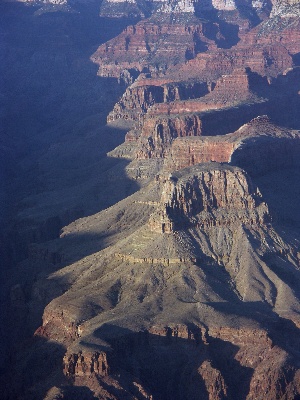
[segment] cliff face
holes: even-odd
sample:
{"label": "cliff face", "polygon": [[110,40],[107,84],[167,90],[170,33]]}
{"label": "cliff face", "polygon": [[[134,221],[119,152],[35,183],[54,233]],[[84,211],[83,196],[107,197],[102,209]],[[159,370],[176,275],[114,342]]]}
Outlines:
{"label": "cliff face", "polygon": [[169,109],[169,102],[198,98],[203,96],[209,92],[209,88],[206,82],[171,82],[169,85],[168,81],[162,78],[160,79],[138,79],[135,83],[128,87],[124,94],[116,104],[112,112],[109,113],[108,118],[108,122],[112,122],[119,119],[128,119],[138,121],[142,115],[146,113],[151,106],[152,108],[152,113],[155,113],[153,106],[162,103],[168,103],[157,107],[161,107],[161,113],[166,113]]}
{"label": "cliff face", "polygon": [[299,132],[277,127],[269,121],[268,117],[259,117],[242,126],[238,131],[222,136],[209,137],[205,136],[196,138],[176,139],[172,144],[170,152],[164,165],[169,172],[180,169],[200,163],[213,161],[230,163],[238,166],[246,170],[253,176],[262,175],[270,171],[274,171],[283,168],[299,167],[297,155],[299,151]]}
{"label": "cliff face", "polygon": [[170,149],[170,146],[176,137],[196,136],[201,135],[201,119],[196,115],[190,115],[190,116],[174,118],[162,118],[150,117],[145,119],[141,135],[138,142],[139,145],[136,156],[141,159],[147,159],[155,157],[164,158],[168,153]]}
{"label": "cliff face", "polygon": [[188,226],[205,227],[223,225],[228,226],[237,222],[247,224],[263,224],[269,220],[267,205],[261,203],[259,192],[252,187],[253,185],[241,170],[228,167],[223,167],[218,164],[205,164],[191,169],[184,169],[176,174],[172,175],[165,183],[163,188],[161,202],[162,206],[157,213],[151,216],[150,226],[154,231],[163,232],[173,232]]}
{"label": "cliff face", "polygon": [[[24,375],[28,363],[44,367],[24,383],[24,396],[50,400],[58,396],[74,399],[211,399],[297,399],[300,395],[299,349],[300,305],[299,244],[298,219],[278,218],[275,210],[286,207],[299,214],[297,199],[298,188],[300,140],[299,105],[299,57],[300,47],[298,5],[292,2],[247,0],[177,1],[132,1],[107,0],[101,3],[100,15],[115,18],[127,16],[142,19],[99,47],[91,59],[99,66],[98,75],[102,78],[117,78],[124,92],[107,117],[109,125],[89,134],[98,138],[98,147],[110,136],[100,136],[102,130],[123,126],[130,127],[122,144],[110,151],[104,161],[95,160],[87,169],[82,162],[81,178],[86,181],[95,168],[97,179],[82,191],[82,202],[89,195],[109,208],[87,214],[62,228],[63,220],[48,219],[44,229],[47,242],[30,244],[27,261],[19,267],[31,270],[32,277],[11,287],[9,309],[23,324],[35,329],[34,338],[15,360],[16,377]],[[33,362],[27,353],[34,352],[35,343],[40,343],[37,359]],[[81,121],[78,130],[84,132],[89,121]],[[55,354],[50,357],[46,346],[55,346]],[[64,190],[72,198],[73,192],[68,190],[66,178]],[[67,147],[77,146],[66,136]],[[43,306],[42,326],[37,328]]]}
{"label": "cliff face", "polygon": [[211,40],[205,37],[203,30],[203,23],[196,19],[187,20],[184,24],[170,21],[170,17],[162,17],[161,19],[153,20],[149,19],[128,27],[118,36],[110,41],[99,47],[92,57],[92,61],[99,65],[98,75],[105,77],[114,77],[123,79],[127,83],[131,83],[131,79],[135,79],[140,72],[150,72],[153,77],[162,75],[169,67],[192,58]]}

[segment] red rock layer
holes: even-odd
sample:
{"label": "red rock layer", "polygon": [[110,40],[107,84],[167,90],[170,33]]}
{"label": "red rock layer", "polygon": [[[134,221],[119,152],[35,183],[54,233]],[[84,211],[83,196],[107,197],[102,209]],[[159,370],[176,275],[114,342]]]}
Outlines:
{"label": "red rock layer", "polygon": [[[127,89],[125,93],[109,115],[108,121],[113,121],[117,119],[130,119],[138,121],[144,113],[148,112],[148,115],[179,114],[193,112],[201,112],[231,106],[243,102],[250,102],[257,101],[261,93],[267,95],[269,90],[269,85],[266,79],[248,69],[241,68],[233,70],[232,74],[221,76],[214,85],[204,82],[180,83],[157,86],[141,86],[143,83],[143,79],[135,83]],[[149,79],[145,82],[152,82]]]}
{"label": "red rock layer", "polygon": [[138,79],[129,87],[128,87],[124,94],[116,104],[113,110],[108,116],[107,120],[110,122],[120,119],[139,121],[140,117],[148,111],[154,104],[166,103],[171,101],[189,99],[201,97],[208,93],[208,85],[204,82],[184,82],[168,84],[168,80],[158,79]]}
{"label": "red rock layer", "polygon": [[198,54],[196,58],[183,65],[176,71],[172,69],[169,73],[174,75],[178,78],[186,79],[186,76],[195,77],[201,77],[207,80],[213,80],[225,74],[231,74],[235,68],[249,68],[253,71],[263,76],[276,76],[283,72],[288,68],[292,67],[293,63],[292,57],[287,49],[280,43],[275,43],[271,45],[267,44],[244,45],[246,46],[238,45],[229,50],[217,50],[205,53]]}
{"label": "red rock layer", "polygon": [[201,135],[201,126],[202,124],[199,116],[191,114],[184,117],[154,117],[150,116],[145,118],[141,135],[138,139],[138,147],[136,157],[140,159],[159,158],[163,158],[168,154],[171,144],[176,137],[198,136]]}
{"label": "red rock layer", "polygon": [[[218,110],[225,108],[244,102],[258,102],[259,98],[256,96],[255,91],[259,86],[259,91],[268,90],[268,83],[257,75],[245,70],[237,70],[231,75],[221,77],[217,82],[214,90],[200,99],[169,102],[155,104],[149,108],[147,113],[142,122],[142,128],[140,138],[137,129],[126,136],[126,141],[137,142],[138,146],[136,156],[141,159],[154,158],[164,158],[169,152],[170,146],[175,138],[195,136],[200,136],[203,134],[202,123],[202,115],[197,113],[206,112],[210,110]],[[216,161],[228,161],[228,157],[221,157]],[[215,159],[213,157],[209,159],[204,159],[204,162]],[[193,152],[192,157],[200,158]]]}
{"label": "red rock layer", "polygon": [[168,157],[165,163],[166,170],[171,172],[177,170],[200,163],[214,161],[231,163],[243,168],[253,175],[261,174],[273,169],[287,168],[294,167],[299,165],[297,154],[299,154],[300,148],[300,135],[299,131],[293,131],[283,128],[279,128],[270,123],[267,117],[260,117],[251,121],[235,132],[224,136],[184,138],[177,138],[173,143]]}
{"label": "red rock layer", "polygon": [[220,162],[230,162],[231,156],[235,147],[235,143],[225,142],[221,140],[209,140],[206,138],[199,138],[199,140],[188,140],[176,139],[173,144],[169,158],[166,162],[166,169],[171,172],[177,170],[200,163],[204,163],[213,161]]}
{"label": "red rock layer", "polygon": [[124,70],[141,72],[146,69],[151,72],[154,76],[163,72],[171,65],[177,64],[195,56],[198,48],[202,41],[211,42],[203,34],[202,24],[195,19],[193,23],[181,24],[166,22],[151,22],[151,20],[141,21],[136,25],[128,27],[117,37],[100,46],[91,58],[93,62],[99,65],[99,69],[98,73],[100,76],[120,78]]}

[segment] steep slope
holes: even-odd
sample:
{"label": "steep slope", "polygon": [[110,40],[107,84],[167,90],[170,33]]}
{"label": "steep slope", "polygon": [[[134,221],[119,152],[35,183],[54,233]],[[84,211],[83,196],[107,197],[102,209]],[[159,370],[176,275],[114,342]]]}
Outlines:
{"label": "steep slope", "polygon": [[[40,208],[29,204],[17,215],[24,234],[30,216],[33,223],[47,221],[43,238],[34,232],[29,240],[28,255],[17,267],[10,281],[8,308],[13,353],[2,382],[6,398],[85,399],[219,400],[224,399],[297,399],[300,395],[299,349],[300,309],[299,209],[298,205],[300,133],[299,114],[299,25],[298,4],[293,2],[225,1],[214,0],[207,2],[133,2],[103,1],[99,13],[113,17],[131,16],[142,18],[99,47],[92,57],[101,78],[118,80],[125,92],[108,116],[109,125],[93,133],[94,118],[77,122],[73,132],[84,132],[84,140],[62,138],[39,158],[44,175],[54,158],[60,165],[68,165],[69,158],[78,158],[79,185],[64,187],[70,177],[77,183],[76,176],[67,170],[58,180],[50,172],[51,190],[26,199],[41,201]],[[52,217],[69,205],[77,204],[79,196],[85,206],[85,216],[62,228]],[[101,144],[113,134],[126,132],[125,142],[112,150],[112,143]],[[54,239],[50,231],[52,226],[60,236]],[[98,159],[96,143],[103,150]],[[27,341],[21,341],[22,330]],[[86,130],[88,120],[92,128]]]}
{"label": "steep slope", "polygon": [[[37,332],[46,337],[72,344],[65,360],[67,371],[76,378],[91,373],[82,369],[77,358],[82,357],[86,360],[91,349],[96,352],[101,340],[111,344],[112,350],[102,350],[103,357],[107,357],[113,377],[117,368],[128,368],[131,363],[140,363],[145,356],[150,364],[158,357],[167,357],[168,373],[168,380],[181,379],[192,371],[179,372],[168,357],[174,346],[179,354],[199,366],[198,374],[202,376],[201,363],[210,356],[225,390],[229,393],[233,390],[233,377],[224,376],[224,360],[216,361],[215,347],[218,340],[236,346],[241,377],[245,380],[250,377],[241,367],[251,368],[254,378],[262,365],[277,361],[278,374],[295,367],[292,360],[286,361],[285,350],[291,346],[298,346],[295,335],[288,338],[278,337],[277,324],[288,324],[288,317],[298,323],[298,293],[296,283],[292,288],[286,283],[298,278],[297,241],[287,243],[271,225],[268,209],[260,194],[243,171],[235,167],[211,163],[183,170],[167,178],[163,178],[115,206],[93,217],[73,224],[64,231],[62,240],[66,260],[75,255],[80,260],[51,275],[51,281],[71,285],[64,295],[55,299],[46,307],[43,318],[43,327]],[[106,244],[113,243],[104,250],[82,258],[90,239],[87,230],[98,236],[113,230]],[[266,376],[260,378],[260,385],[266,388],[266,398],[278,397],[281,389],[284,393],[297,386],[290,377],[283,388],[267,387]],[[199,357],[194,359],[184,341],[195,340],[199,347]],[[134,368],[131,379],[143,378],[152,385],[148,372],[138,373]],[[76,355],[76,370],[70,367],[70,354]],[[248,386],[240,387],[250,398],[255,395]],[[156,390],[158,396],[165,398],[166,394],[160,385]],[[135,336],[139,330],[148,332],[146,338]],[[210,372],[206,381],[214,387],[213,376]],[[186,398],[188,389],[183,389],[178,398]],[[253,350],[253,339],[257,336],[257,349]],[[53,251],[62,244],[58,242],[51,245]],[[202,339],[206,343],[207,349],[201,351]],[[220,343],[220,351],[226,353],[226,346]],[[211,398],[220,398],[209,389]],[[76,243],[76,236],[81,244],[81,251]],[[94,373],[99,376],[107,374],[103,371]],[[160,336],[167,336],[165,345]],[[119,365],[121,353],[124,361]],[[171,385],[170,393],[177,389]],[[275,344],[276,351],[270,352]]]}

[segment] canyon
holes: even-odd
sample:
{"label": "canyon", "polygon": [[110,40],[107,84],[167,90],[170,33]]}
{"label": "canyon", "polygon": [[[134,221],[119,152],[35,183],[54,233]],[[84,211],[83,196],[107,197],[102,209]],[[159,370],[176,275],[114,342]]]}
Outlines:
{"label": "canyon", "polygon": [[239,400],[300,399],[300,277],[299,214],[300,176],[300,55],[299,3],[293,0],[251,1],[242,0],[180,1],[35,1],[1,3],[2,34],[5,39],[0,52],[5,85],[0,100],[3,105],[0,150],[2,163],[0,194],[1,293],[0,338],[2,352],[0,385],[4,400],[58,399]]}

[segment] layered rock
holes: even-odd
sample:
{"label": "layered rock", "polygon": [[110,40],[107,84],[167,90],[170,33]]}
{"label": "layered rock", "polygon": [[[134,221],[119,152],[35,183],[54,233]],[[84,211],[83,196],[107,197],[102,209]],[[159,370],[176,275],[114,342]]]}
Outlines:
{"label": "layered rock", "polygon": [[201,120],[198,115],[190,115],[182,117],[176,117],[172,118],[168,117],[150,117],[144,120],[142,132],[138,140],[138,147],[136,151],[136,157],[139,159],[164,158],[168,153],[173,140],[177,137],[184,137],[201,135],[201,127],[202,125]]}
{"label": "layered rock", "polygon": [[236,132],[222,136],[189,138],[184,139],[178,138],[173,142],[169,156],[166,161],[165,167],[169,172],[177,170],[200,163],[213,161],[230,163],[238,166],[244,169],[254,176],[284,168],[293,168],[299,166],[297,154],[299,154],[300,138],[299,132],[277,127],[266,117],[258,117],[243,126]]}
{"label": "layered rock", "polygon": [[[162,159],[170,153],[171,145],[176,138],[184,138],[196,136],[214,136],[223,135],[233,131],[258,115],[267,113],[270,108],[268,102],[262,101],[242,104],[232,107],[227,107],[220,103],[219,110],[216,103],[206,103],[199,101],[184,101],[176,103],[155,105],[152,116],[152,109],[150,109],[143,119],[142,128],[136,127],[127,133],[125,139],[125,143],[121,145],[109,154],[114,157],[119,157],[142,160],[157,160]],[[156,111],[172,109],[182,110],[180,114],[160,114]],[[189,105],[189,110],[194,109],[203,112],[185,112],[185,105]]]}
{"label": "layered rock", "polygon": [[[288,43],[294,29],[288,12],[278,35],[269,40],[272,29],[263,24],[243,39],[250,26],[249,20],[240,25],[239,35],[241,42],[229,50],[218,50],[223,41],[219,16],[228,16],[229,25],[239,17],[236,8],[243,7],[248,12],[253,7],[263,13],[267,5],[261,1],[233,1],[217,0],[195,3],[189,1],[146,3],[125,2],[113,1],[103,3],[102,8],[118,17],[124,12],[132,16],[142,16],[156,8],[160,16],[128,28],[116,39],[101,47],[96,55],[102,76],[113,76],[130,85],[107,120],[125,119],[135,121],[136,125],[126,136],[126,145],[109,154],[135,158],[131,164],[104,170],[109,177],[105,194],[119,190],[114,180],[121,174],[136,180],[135,193],[98,214],[78,220],[64,229],[60,238],[43,246],[31,246],[29,263],[52,264],[51,272],[44,277],[37,276],[29,296],[20,285],[11,286],[11,300],[14,307],[21,309],[27,297],[31,298],[23,309],[28,310],[39,304],[44,281],[58,288],[54,299],[50,295],[43,317],[43,324],[36,332],[36,337],[68,348],[63,360],[63,372],[75,386],[91,388],[92,397],[145,399],[160,398],[193,399],[203,395],[211,400],[240,397],[250,399],[295,398],[300,395],[298,358],[299,338],[299,243],[297,233],[275,231],[267,203],[247,173],[256,177],[278,169],[299,168],[300,132],[277,127],[265,117],[256,118],[231,134],[241,124],[273,107],[278,97],[280,101],[276,110],[289,99],[298,100],[298,72],[292,69],[299,43]],[[214,24],[202,23],[190,17],[193,12],[202,8],[206,12],[218,10]],[[274,8],[272,25],[277,17]],[[171,24],[169,14],[176,19]],[[132,84],[141,72],[145,73]]]}
{"label": "layered rock", "polygon": [[[176,138],[200,136],[215,136],[231,132],[258,115],[269,114],[276,118],[282,107],[285,107],[287,96],[293,96],[295,102],[299,101],[298,68],[290,68],[282,75],[270,83],[264,78],[248,69],[240,69],[234,70],[233,74],[222,76],[210,89],[209,93],[197,99],[168,101],[163,96],[162,88],[155,87],[155,92],[160,94],[159,102],[145,107],[146,115],[136,123],[136,127],[127,133],[124,146],[114,153],[119,157],[135,157],[139,159],[162,158],[170,153],[170,147]],[[284,165],[296,165],[295,160],[297,149],[297,140],[294,149],[289,139],[296,136],[283,129],[281,138],[276,127],[274,127],[274,138],[262,139],[260,153],[267,153],[268,140],[272,140],[272,145],[269,150],[273,149],[272,157],[266,158],[270,160],[274,158],[277,151],[277,160],[281,152],[278,146],[284,146],[282,152],[289,155],[280,157]],[[201,161],[201,139],[188,139],[182,146],[196,146],[194,151],[185,147],[188,152],[185,157],[190,160],[186,165],[180,155],[180,140],[176,145],[178,150],[174,150],[179,163],[186,166],[191,165],[193,159]],[[129,98],[115,107],[119,114],[113,113],[112,118],[136,118],[144,113],[141,107],[144,103],[139,106],[139,96],[134,98],[134,105],[129,116],[130,104]],[[257,131],[262,128],[263,132],[270,131],[265,120],[261,119],[249,124],[249,137],[253,135],[253,125]],[[229,162],[230,158],[226,149],[226,157],[217,158],[210,153],[202,161],[206,162],[212,160]],[[233,136],[226,136],[230,143],[241,139],[238,133],[234,140]],[[208,139],[210,145],[214,142],[218,148],[218,141],[224,143],[223,138],[217,138],[213,141]],[[208,90],[206,85],[199,83],[199,90]],[[143,86],[142,94],[146,88]],[[251,146],[249,141],[246,146]],[[279,138],[276,143],[275,137]],[[129,143],[130,151],[127,150]]]}
{"label": "layered rock", "polygon": [[168,83],[167,79],[140,79],[141,75],[132,85],[127,88],[124,94],[116,104],[112,112],[109,113],[108,118],[108,122],[112,122],[119,119],[129,119],[135,121],[139,121],[142,115],[146,113],[151,106],[158,103],[165,103],[174,101],[198,98],[207,94],[210,88],[206,82],[175,82]]}
{"label": "layered rock", "polygon": [[[175,138],[200,136],[204,134],[216,135],[218,131],[212,130],[212,126],[204,122],[206,118],[209,122],[211,111],[224,110],[224,117],[226,113],[241,113],[245,119],[250,117],[251,113],[255,115],[259,108],[262,112],[265,107],[264,101],[261,100],[256,93],[268,93],[269,87],[268,83],[258,76],[250,71],[238,70],[231,75],[221,77],[217,82],[214,89],[210,93],[199,99],[165,102],[161,102],[150,107],[142,123],[141,134],[137,129],[128,133],[126,137],[126,141],[137,143],[136,155],[138,159],[157,158],[163,158],[169,153],[171,144]],[[247,104],[248,111],[241,111],[234,107],[240,104]],[[230,129],[230,122],[227,128]],[[221,159],[220,161],[229,161]]]}
{"label": "layered rock", "polygon": [[126,91],[122,97],[114,107],[114,109],[108,116],[108,122],[112,122],[118,119],[133,120],[138,120],[140,116],[144,114],[151,105],[158,103],[163,102],[164,98],[164,88],[160,86],[150,85],[152,86],[137,86],[131,85]]}
{"label": "layered rock", "polygon": [[269,220],[268,209],[266,205],[261,202],[260,193],[253,186],[249,179],[242,170],[219,164],[204,164],[196,166],[191,170],[186,169],[174,174],[165,182],[161,200],[162,208],[152,215],[150,221],[150,229],[160,232],[173,232],[179,229],[190,226],[204,227],[220,225],[228,225],[236,222],[248,224],[263,224]]}
{"label": "layered rock", "polygon": [[166,170],[170,171],[174,171],[200,163],[205,163],[213,161],[220,162],[230,162],[232,154],[235,148],[235,142],[224,141],[224,136],[218,136],[216,137],[203,137],[196,140],[183,140],[177,139],[173,142],[170,154],[166,161],[165,166]]}
{"label": "layered rock", "polygon": [[[135,213],[141,218],[151,214],[149,222],[130,234],[126,234],[111,247],[78,261],[53,275],[62,279],[77,271],[70,288],[65,294],[51,302],[45,310],[43,326],[40,331],[43,336],[73,344],[64,358],[65,372],[79,382],[90,385],[94,375],[104,385],[119,376],[125,377],[130,370],[130,381],[138,382],[142,389],[148,381],[147,393],[158,393],[165,397],[165,382],[169,385],[168,392],[180,399],[204,389],[213,400],[234,396],[237,386],[244,396],[257,397],[256,384],[264,391],[264,396],[270,399],[284,393],[297,393],[297,369],[292,359],[287,362],[285,349],[292,343],[297,346],[295,336],[288,338],[275,334],[274,321],[282,324],[282,330],[290,329],[288,320],[280,319],[271,309],[272,304],[279,313],[284,305],[290,312],[295,305],[295,296],[264,260],[270,259],[280,267],[280,260],[289,264],[289,277],[294,276],[296,269],[292,251],[271,227],[268,209],[259,192],[244,171],[226,164],[208,163],[185,169],[170,176],[157,178],[155,185],[157,191],[161,185],[161,198],[154,197],[154,183],[126,201],[68,228],[61,240],[72,237],[74,229],[84,238],[84,226],[89,227],[89,219],[95,224],[111,225],[111,220],[115,221],[114,231],[122,232],[123,215]],[[111,347],[111,353],[99,350],[99,340],[107,341]],[[268,368],[272,368],[274,378],[279,379],[282,385],[270,385]],[[265,120],[265,135],[272,134],[272,125]],[[258,122],[254,121],[247,129],[255,132]],[[191,315],[192,323],[184,325],[187,315]],[[76,327],[76,334],[70,335],[72,327]],[[173,384],[180,380],[180,390]],[[154,317],[149,321],[149,309]]]}
{"label": "layered rock", "polygon": [[214,80],[225,74],[231,74],[234,69],[249,67],[252,71],[264,76],[276,76],[283,72],[288,68],[292,67],[293,63],[292,57],[287,49],[282,44],[278,42],[271,44],[268,41],[265,45],[252,43],[248,43],[249,35],[245,40],[245,44],[242,43],[229,50],[218,50],[198,55],[196,58],[181,66],[174,74],[179,76],[202,77],[208,80]]}
{"label": "layered rock", "polygon": [[[205,37],[203,30],[203,24],[197,19],[187,20],[184,24],[173,22],[168,18],[165,20],[147,20],[139,22],[138,24],[129,26],[117,37],[100,46],[91,58],[93,62],[99,65],[98,75],[106,77],[113,77],[120,78],[129,73],[132,78],[136,78],[139,73],[149,71],[154,77],[162,74],[171,66],[185,61],[194,57],[204,44],[211,41]],[[131,83],[127,77],[126,83]]]}

